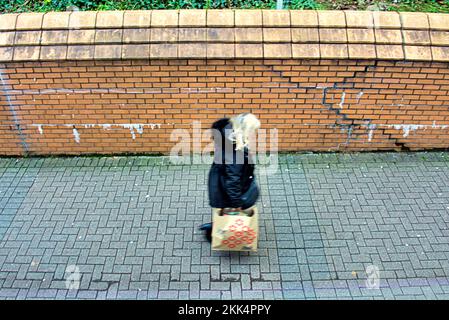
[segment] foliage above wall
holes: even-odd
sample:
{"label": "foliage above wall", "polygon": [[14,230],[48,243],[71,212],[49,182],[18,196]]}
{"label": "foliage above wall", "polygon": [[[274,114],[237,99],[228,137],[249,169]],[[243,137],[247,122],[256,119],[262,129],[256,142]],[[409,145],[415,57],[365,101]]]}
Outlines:
{"label": "foliage above wall", "polygon": [[[0,0],[0,12],[32,12],[65,11],[71,7],[75,7],[82,11],[91,10],[115,10],[164,9],[196,9],[249,8],[276,9],[276,0]],[[283,0],[284,8],[293,9],[303,9],[366,10],[399,11],[449,12],[449,0],[385,0],[381,1],[377,0]]]}

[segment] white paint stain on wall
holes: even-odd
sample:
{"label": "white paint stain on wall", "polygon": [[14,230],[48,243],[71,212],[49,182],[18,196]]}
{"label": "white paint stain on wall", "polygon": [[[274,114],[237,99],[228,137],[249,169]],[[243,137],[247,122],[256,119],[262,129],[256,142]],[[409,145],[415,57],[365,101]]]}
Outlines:
{"label": "white paint stain on wall", "polygon": [[157,128],[155,127],[160,128],[161,125],[159,124],[123,124],[124,129],[125,128],[127,128],[130,130],[133,141],[134,140],[136,136],[135,134],[135,130],[138,134],[142,135],[144,130],[144,126],[146,125],[150,127],[152,129]]}
{"label": "white paint stain on wall", "polygon": [[388,125],[384,125],[382,126],[388,127],[392,127],[396,129],[397,130],[402,130],[403,132],[403,137],[408,137],[411,131],[415,131],[420,129],[424,129],[424,130],[428,128],[435,129],[445,129],[449,128],[449,125],[437,125],[435,121],[434,121],[432,125],[411,124],[400,124]]}
{"label": "white paint stain on wall", "polygon": [[[170,123],[162,124],[158,123],[136,124],[109,124],[103,123],[105,124],[31,124],[36,127],[40,135],[44,134],[44,126],[51,127],[63,126],[72,128],[73,135],[76,142],[80,144],[80,135],[75,127],[79,127],[90,128],[99,127],[105,130],[110,130],[114,127],[125,128],[130,130],[132,140],[136,140],[136,132],[141,135],[143,134],[145,126],[151,129],[159,129],[164,125],[171,126],[175,123]],[[422,129],[449,129],[449,125],[437,125],[435,121],[431,125],[413,124],[373,124],[361,125],[361,127],[365,127],[368,131],[368,141],[372,141],[372,139],[376,129],[387,128],[392,128],[403,131],[403,137],[409,136],[411,132]],[[304,123],[297,125],[304,126],[321,126],[332,127],[332,125],[326,124],[315,124]]]}
{"label": "white paint stain on wall", "polygon": [[[31,125],[37,127],[39,133],[42,134],[44,133],[43,128],[44,126],[51,127],[63,126],[73,128],[72,132],[76,143],[80,143],[80,135],[76,127],[83,127],[87,129],[97,127],[103,128],[105,130],[110,130],[114,127],[125,128],[130,130],[131,136],[133,140],[136,138],[136,132],[141,135],[142,135],[144,131],[144,127],[148,127],[152,129],[161,128],[162,124],[158,123],[149,123],[147,124],[33,124]],[[168,123],[165,125],[173,125],[172,123]]]}
{"label": "white paint stain on wall", "polygon": [[[161,125],[159,124],[150,124],[149,127],[150,125],[151,129],[155,129],[156,128],[160,129]],[[172,125],[174,124],[169,123],[166,125]]]}
{"label": "white paint stain on wall", "polygon": [[[368,141],[371,141],[375,130],[385,128],[393,128],[397,130],[403,130],[403,137],[407,137],[411,132],[422,129],[422,130],[431,129],[441,129],[439,130],[449,129],[449,125],[437,125],[435,120],[432,125],[412,124],[376,124],[360,125],[360,127],[368,129]],[[302,123],[304,124],[298,124],[301,126],[321,126],[334,128],[335,126],[331,124]],[[342,133],[347,128],[341,128]]]}
{"label": "white paint stain on wall", "polygon": [[125,125],[124,127],[129,129],[133,140],[135,140],[136,136],[135,135],[134,128],[135,130],[135,125]]}
{"label": "white paint stain on wall", "polygon": [[76,128],[73,128],[73,135],[76,143],[80,143],[80,136]]}
{"label": "white paint stain on wall", "polygon": [[339,105],[340,109],[343,108],[343,107],[345,100],[346,93],[344,92],[342,92],[341,99]]}
{"label": "white paint stain on wall", "polygon": [[436,121],[433,121],[432,128],[436,128],[439,126],[436,125]]}
{"label": "white paint stain on wall", "polygon": [[371,142],[373,137],[374,131],[376,129],[376,125],[374,124],[369,124],[368,127],[369,131],[368,132],[368,141]]}
{"label": "white paint stain on wall", "polygon": [[15,90],[10,90],[6,83],[6,81],[3,75],[4,73],[3,69],[0,69],[0,90],[4,92],[3,96],[6,98],[6,102],[9,108],[9,110],[13,118],[14,123],[17,130],[18,131],[21,142],[21,144],[23,148],[26,153],[28,152],[28,145],[26,141],[26,138],[22,131],[22,127],[20,119],[16,111],[15,106],[16,105],[11,102],[11,94],[14,94]]}
{"label": "white paint stain on wall", "polygon": [[139,134],[143,134],[143,126],[141,124],[137,124],[139,125],[136,125],[136,129]]}
{"label": "white paint stain on wall", "polygon": [[425,128],[425,125],[407,124],[400,124],[398,125],[394,125],[394,128],[397,130],[402,130],[403,132],[403,137],[405,137],[409,136],[410,131],[416,131],[416,130]]}

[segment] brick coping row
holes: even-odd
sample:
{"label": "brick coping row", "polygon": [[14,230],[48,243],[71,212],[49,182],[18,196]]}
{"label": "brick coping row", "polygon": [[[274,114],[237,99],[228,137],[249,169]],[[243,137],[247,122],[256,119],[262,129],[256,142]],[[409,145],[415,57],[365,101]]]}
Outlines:
{"label": "brick coping row", "polygon": [[27,61],[146,59],[245,59],[251,58],[282,59],[362,59],[429,61],[449,61],[449,14],[400,12],[283,10],[156,10],[152,11],[113,11],[28,13],[0,15],[0,62]]}

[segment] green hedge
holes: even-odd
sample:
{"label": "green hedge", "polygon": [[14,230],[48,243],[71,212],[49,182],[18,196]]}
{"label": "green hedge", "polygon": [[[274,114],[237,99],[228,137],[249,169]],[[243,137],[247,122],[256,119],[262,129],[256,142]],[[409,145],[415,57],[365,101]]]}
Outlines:
{"label": "green hedge", "polygon": [[[276,0],[0,0],[0,12],[31,12],[66,11],[69,6],[77,6],[81,11],[90,10],[127,10],[150,9],[203,9],[234,8],[259,8],[272,9],[276,8]],[[435,12],[449,12],[449,0],[386,0],[382,1],[376,0],[284,0],[285,7],[292,9],[328,9],[341,10],[343,9],[362,10],[370,9],[379,10],[414,11]]]}
{"label": "green hedge", "polygon": [[[150,9],[191,9],[214,8],[226,8],[230,7],[241,8],[275,8],[276,4],[276,0],[12,0],[0,0],[0,10],[3,12],[21,12],[34,11],[38,12],[55,11],[65,11],[68,6],[75,6],[82,10],[127,10]],[[308,2],[314,2],[314,0],[308,0]]]}

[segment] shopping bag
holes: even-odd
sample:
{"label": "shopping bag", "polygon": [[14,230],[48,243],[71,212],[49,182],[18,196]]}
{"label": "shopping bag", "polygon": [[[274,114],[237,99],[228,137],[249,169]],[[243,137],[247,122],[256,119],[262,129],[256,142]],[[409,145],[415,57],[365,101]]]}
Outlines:
{"label": "shopping bag", "polygon": [[[222,209],[213,209],[212,247],[212,250],[219,251],[257,251],[259,229],[258,222],[258,211],[256,206],[241,212],[224,214]],[[251,214],[246,213],[251,211]]]}

